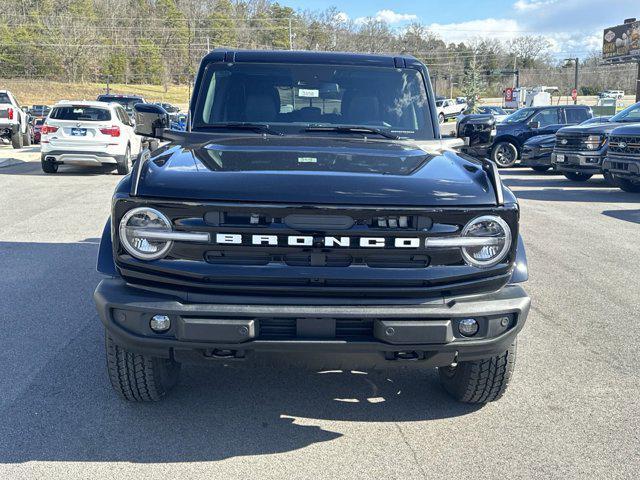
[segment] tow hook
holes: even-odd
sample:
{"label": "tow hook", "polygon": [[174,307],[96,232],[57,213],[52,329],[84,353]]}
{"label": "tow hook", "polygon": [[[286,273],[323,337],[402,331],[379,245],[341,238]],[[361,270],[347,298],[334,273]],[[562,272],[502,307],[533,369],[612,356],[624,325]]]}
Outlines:
{"label": "tow hook", "polygon": [[211,349],[205,351],[204,354],[205,357],[216,359],[239,359],[244,358],[245,354],[244,350],[222,349]]}

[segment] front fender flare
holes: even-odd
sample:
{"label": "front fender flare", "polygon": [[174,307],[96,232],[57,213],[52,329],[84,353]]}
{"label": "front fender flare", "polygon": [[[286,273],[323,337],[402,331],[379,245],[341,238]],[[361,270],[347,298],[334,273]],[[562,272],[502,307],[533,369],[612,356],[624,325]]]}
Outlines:
{"label": "front fender flare", "polygon": [[514,265],[514,269],[509,283],[521,283],[527,281],[529,276],[528,273],[528,266],[526,252],[523,240],[521,235],[519,233],[516,253],[516,257]]}
{"label": "front fender flare", "polygon": [[113,277],[118,277],[119,275],[118,271],[117,271],[113,257],[113,252],[111,230],[111,218],[109,218],[106,223],[103,231],[100,243],[97,262],[97,272]]}

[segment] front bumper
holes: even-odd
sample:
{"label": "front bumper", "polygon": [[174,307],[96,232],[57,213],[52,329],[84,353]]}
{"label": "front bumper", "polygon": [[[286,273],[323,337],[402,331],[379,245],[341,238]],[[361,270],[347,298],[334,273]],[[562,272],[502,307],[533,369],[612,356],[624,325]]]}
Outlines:
{"label": "front bumper", "polygon": [[[290,352],[298,355],[367,358],[366,364],[375,364],[390,360],[418,360],[420,365],[445,366],[454,362],[491,357],[505,351],[514,340],[526,321],[531,300],[520,285],[509,285],[497,292],[470,297],[442,298],[419,304],[358,305],[359,301],[344,301],[343,305],[317,305],[312,298],[301,298],[294,303],[278,304],[276,299],[266,299],[263,304],[239,304],[187,303],[168,294],[154,292],[130,286],[117,277],[100,281],[94,295],[99,315],[109,335],[119,344],[132,351],[156,357],[172,358],[182,362],[198,362],[216,359],[243,358],[250,352]],[[457,330],[459,319],[475,317],[480,326],[477,336],[464,338]],[[167,315],[171,320],[171,327],[166,333],[154,333],[149,326],[151,317],[157,314]]]}
{"label": "front bumper", "polygon": [[602,168],[604,172],[612,174],[620,178],[637,181],[640,181],[640,156],[634,156],[636,157],[629,156],[609,155],[603,162]]}
{"label": "front bumper", "polygon": [[124,155],[119,155],[106,152],[88,151],[66,150],[51,150],[49,151],[43,150],[41,156],[43,160],[52,160],[58,164],[64,164],[88,166],[99,166],[103,164],[115,164],[124,161]]}
{"label": "front bumper", "polygon": [[562,152],[558,152],[554,151],[551,156],[551,162],[554,168],[561,172],[570,172],[595,174],[602,173],[602,163],[604,156],[604,152],[596,151],[592,153],[580,152],[582,153]]}
{"label": "front bumper", "polygon": [[521,156],[520,165],[528,167],[547,166],[552,166],[551,157],[552,149],[528,149],[524,148]]}

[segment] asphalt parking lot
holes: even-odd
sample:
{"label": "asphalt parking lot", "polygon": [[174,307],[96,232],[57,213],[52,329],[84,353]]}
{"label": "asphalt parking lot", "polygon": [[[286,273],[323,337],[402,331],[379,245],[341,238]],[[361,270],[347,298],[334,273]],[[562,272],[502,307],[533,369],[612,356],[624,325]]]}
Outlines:
{"label": "asphalt parking lot", "polygon": [[609,187],[599,177],[580,185],[553,174],[536,174],[524,168],[503,172],[503,178],[521,200],[523,236],[526,242],[531,277],[527,288],[533,300],[532,312],[520,338],[518,364],[512,385],[503,400],[480,408],[453,403],[439,388],[436,371],[312,372],[282,358],[279,364],[185,369],[179,386],[164,403],[139,405],[122,402],[112,391],[106,376],[102,330],[91,295],[100,278],[94,269],[99,238],[109,210],[109,198],[120,177],[111,173],[62,166],[56,176],[41,173],[37,146],[17,152],[4,145],[0,149],[0,172],[0,432],[0,479],[45,478],[276,478],[476,478],[636,478],[640,463],[640,384],[637,363],[640,341],[640,196]]}

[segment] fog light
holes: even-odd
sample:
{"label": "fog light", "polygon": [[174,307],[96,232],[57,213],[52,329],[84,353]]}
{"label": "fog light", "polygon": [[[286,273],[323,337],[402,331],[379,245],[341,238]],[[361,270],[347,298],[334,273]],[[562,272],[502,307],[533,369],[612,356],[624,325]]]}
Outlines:
{"label": "fog light", "polygon": [[458,326],[459,332],[464,336],[470,337],[474,335],[478,332],[479,328],[478,322],[472,318],[467,318],[459,321]]}
{"label": "fog light", "polygon": [[159,333],[166,332],[171,327],[171,322],[168,316],[164,315],[154,315],[150,321],[150,328],[155,332]]}

